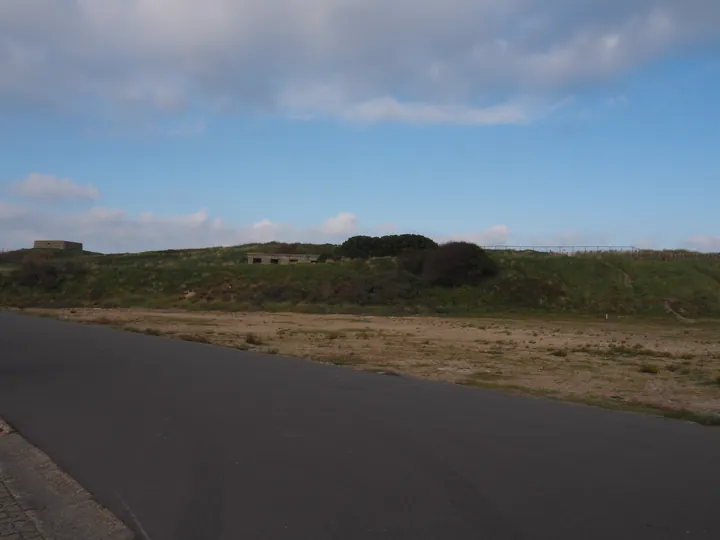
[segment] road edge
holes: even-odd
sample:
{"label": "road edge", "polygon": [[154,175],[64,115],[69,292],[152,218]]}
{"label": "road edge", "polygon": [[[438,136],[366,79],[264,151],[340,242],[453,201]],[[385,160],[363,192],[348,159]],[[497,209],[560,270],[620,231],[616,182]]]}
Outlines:
{"label": "road edge", "polygon": [[136,535],[116,516],[97,502],[93,496],[62,470],[41,450],[31,444],[9,424],[0,417],[0,481],[15,499],[24,513],[46,540],[138,540]]}

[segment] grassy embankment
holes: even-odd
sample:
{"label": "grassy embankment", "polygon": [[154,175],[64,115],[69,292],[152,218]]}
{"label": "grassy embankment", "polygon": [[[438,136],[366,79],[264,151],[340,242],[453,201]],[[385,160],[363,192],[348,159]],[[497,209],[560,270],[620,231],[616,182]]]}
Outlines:
{"label": "grassy embankment", "polygon": [[[115,255],[46,253],[31,251],[0,254],[0,306],[70,308],[43,312],[64,319],[111,325],[138,332],[272,353],[299,356],[369,371],[394,372],[432,379],[646,412],[712,424],[720,422],[717,320],[720,316],[720,260],[709,258],[663,260],[616,254],[563,257],[540,254],[493,254],[503,268],[500,276],[475,287],[445,288],[427,286],[420,280],[397,270],[392,260],[289,266],[246,265],[246,251],[269,251],[278,246],[242,246],[238,247]],[[492,316],[481,320],[413,318],[385,319],[257,313],[239,315],[225,311],[427,315]],[[20,279],[23,258],[43,256],[58,275],[35,282]],[[141,308],[121,311],[82,310],[82,306]],[[147,311],[142,308],[176,308],[197,313]],[[304,250],[317,252],[319,248],[305,245]]]}
{"label": "grassy embankment", "polygon": [[[19,307],[67,307],[76,306],[173,308],[247,311],[251,310],[396,314],[435,314],[474,315],[508,313],[584,315],[602,317],[606,314],[666,317],[673,312],[688,318],[720,318],[720,260],[707,258],[667,260],[633,258],[622,254],[586,255],[566,257],[535,253],[520,254],[494,253],[502,269],[501,275],[478,286],[453,288],[429,287],[414,277],[397,271],[391,259],[380,259],[364,262],[324,263],[313,265],[282,266],[246,264],[245,252],[259,249],[270,250],[272,246],[242,246],[237,247],[111,255],[85,254],[71,256],[39,253],[34,250],[7,253],[0,256],[0,304]],[[59,282],[50,287],[39,285],[21,285],[11,276],[26,255],[50,257],[49,261],[59,272]],[[303,246],[306,251],[318,250],[312,246]]]}

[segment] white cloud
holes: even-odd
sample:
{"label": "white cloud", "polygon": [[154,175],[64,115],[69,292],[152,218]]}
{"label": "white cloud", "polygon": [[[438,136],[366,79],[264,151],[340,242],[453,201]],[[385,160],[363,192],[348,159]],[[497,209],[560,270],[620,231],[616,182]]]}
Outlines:
{"label": "white cloud", "polygon": [[625,105],[629,102],[627,98],[624,94],[619,94],[614,96],[607,98],[606,102],[607,106],[612,107],[620,106]]}
{"label": "white cloud", "polygon": [[90,223],[105,222],[119,222],[125,218],[125,211],[96,206],[90,209],[83,217]]}
{"label": "white cloud", "polygon": [[0,201],[0,220],[9,220],[16,219],[26,214],[26,210],[19,206]]}
{"label": "white cloud", "polygon": [[263,242],[268,242],[276,240],[279,240],[283,232],[283,225],[279,223],[275,223],[266,218],[260,221],[252,224],[251,228],[252,234],[252,241]]}
{"label": "white cloud", "polygon": [[99,193],[97,189],[88,185],[80,185],[75,183],[68,179],[63,179],[53,175],[37,173],[31,173],[24,179],[11,186],[12,192],[19,196],[31,198],[56,200],[61,199],[84,199],[93,200],[99,198]]}
{"label": "white cloud", "polygon": [[367,123],[392,122],[420,124],[500,125],[505,124],[516,124],[530,120],[530,116],[533,112],[529,105],[518,102],[508,104],[483,107],[476,107],[446,104],[438,104],[418,102],[401,102],[390,96],[372,99],[355,103],[339,88],[310,86],[303,88],[294,88],[281,96],[279,102],[289,118],[307,120],[319,117],[335,117],[358,123]]}
{"label": "white cloud", "polygon": [[487,246],[506,245],[511,235],[509,227],[501,224],[492,226],[482,231],[476,232],[455,234],[448,237],[444,240],[461,241],[471,242],[481,246]]}
{"label": "white cloud", "polygon": [[[517,96],[532,95],[553,102],[585,84],[604,81],[683,47],[716,39],[720,31],[720,3],[716,0],[637,0],[630,2],[599,0],[442,0],[305,0],[207,0],[201,4],[194,0],[13,0],[0,2],[0,105],[48,103],[78,112],[110,103],[120,111],[153,111],[171,114],[188,107],[226,111],[249,109],[273,111],[302,118],[328,114],[352,121],[460,122],[479,125],[525,121],[533,112],[515,104]],[[310,107],[287,107],[288,96],[306,87],[335,89]]]}
{"label": "white cloud", "polygon": [[365,122],[394,121],[398,122],[439,124],[444,123],[475,125],[513,124],[522,122],[527,119],[527,114],[521,107],[509,105],[480,108],[457,106],[441,106],[423,103],[401,103],[393,98],[382,98],[360,103],[344,111],[343,116],[350,120]]}
{"label": "white cloud", "polygon": [[331,236],[348,235],[352,234],[356,230],[357,224],[357,219],[354,214],[346,212],[342,212],[337,215],[328,219],[317,228],[320,233]]}
{"label": "white cloud", "polygon": [[[361,227],[357,216],[348,212],[341,212],[313,226],[300,227],[287,223],[278,223],[266,219],[246,225],[231,225],[218,218],[211,217],[204,208],[194,213],[162,216],[147,212],[134,217],[123,210],[96,206],[80,213],[60,214],[11,204],[0,200],[0,249],[16,249],[31,246],[34,240],[51,237],[83,242],[87,249],[103,252],[126,252],[236,245],[246,243],[278,241],[292,242],[339,243],[356,234],[380,235],[407,232],[430,234],[425,231],[398,231],[393,225],[388,223],[371,227]],[[602,234],[593,235],[568,233],[551,235],[543,238],[512,231],[507,225],[499,224],[480,231],[441,235],[429,235],[440,242],[453,241],[468,241],[483,246],[524,245],[617,245]],[[720,236],[697,235],[680,242],[677,246],[700,251],[720,252]],[[656,240],[643,242],[641,247],[659,249],[671,247]]]}
{"label": "white cloud", "polygon": [[379,236],[387,235],[398,234],[398,229],[396,225],[390,222],[386,222],[378,225],[374,227],[374,231],[373,235],[381,235]]}
{"label": "white cloud", "polygon": [[694,250],[709,252],[720,252],[720,236],[706,235],[696,235],[689,238],[684,242],[684,247]]}
{"label": "white cloud", "polygon": [[29,246],[33,240],[48,237],[59,238],[83,242],[88,249],[104,252],[126,252],[231,245],[254,242],[285,241],[333,242],[341,241],[355,232],[356,220],[353,214],[341,213],[324,221],[316,226],[301,228],[289,224],[272,222],[266,219],[246,226],[234,226],[212,217],[203,209],[195,213],[164,216],[148,213],[132,216],[121,210],[102,207],[94,207],[82,213],[60,214],[16,206],[0,201],[0,249],[14,249]]}
{"label": "white cloud", "polygon": [[522,243],[525,244],[536,245],[559,246],[583,246],[592,248],[613,245],[618,246],[620,245],[606,234],[594,232],[589,232],[564,231],[553,234],[545,235],[530,234],[526,236]]}

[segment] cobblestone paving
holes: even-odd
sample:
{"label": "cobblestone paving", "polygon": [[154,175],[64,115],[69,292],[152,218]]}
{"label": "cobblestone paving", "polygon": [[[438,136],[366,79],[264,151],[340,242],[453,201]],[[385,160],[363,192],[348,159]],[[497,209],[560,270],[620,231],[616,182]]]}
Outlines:
{"label": "cobblestone paving", "polygon": [[35,526],[22,509],[5,485],[0,471],[0,540],[46,540],[38,531]]}

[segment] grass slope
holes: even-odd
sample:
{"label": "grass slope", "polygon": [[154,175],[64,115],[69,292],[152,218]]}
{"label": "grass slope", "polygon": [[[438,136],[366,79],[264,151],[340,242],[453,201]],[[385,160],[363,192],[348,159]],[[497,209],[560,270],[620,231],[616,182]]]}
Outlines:
{"label": "grass slope", "polygon": [[[246,265],[246,253],[252,251],[284,251],[288,245],[273,244],[113,255],[44,253],[33,250],[0,254],[0,304],[18,307],[60,307],[83,306],[116,307],[168,307],[243,310],[293,310],[315,312],[433,313],[466,315],[507,312],[542,312],[601,316],[605,314],[657,316],[666,315],[670,309],[685,317],[720,317],[720,260],[711,258],[661,260],[620,254],[586,255],[567,257],[536,253],[515,254],[500,252],[493,254],[502,267],[502,275],[477,287],[463,287],[452,289],[428,287],[409,275],[398,272],[390,259],[355,262],[286,266]],[[38,286],[19,285],[12,272],[27,255],[49,257],[63,276],[59,286],[51,290]],[[295,252],[316,253],[329,252],[333,246],[305,245],[295,245]]]}

